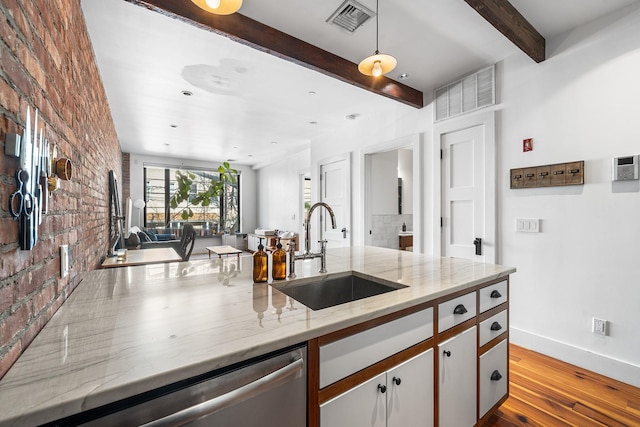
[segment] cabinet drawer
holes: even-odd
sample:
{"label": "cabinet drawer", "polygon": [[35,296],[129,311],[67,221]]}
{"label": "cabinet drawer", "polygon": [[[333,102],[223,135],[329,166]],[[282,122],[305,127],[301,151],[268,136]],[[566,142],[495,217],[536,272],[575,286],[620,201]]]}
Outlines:
{"label": "cabinet drawer", "polygon": [[481,347],[486,344],[493,339],[508,330],[508,324],[507,309],[499,313],[480,323],[479,339],[480,339],[479,345]]}
{"label": "cabinet drawer", "polygon": [[507,301],[507,280],[506,280],[487,286],[479,290],[479,294],[480,312],[482,313]]}
{"label": "cabinet drawer", "polygon": [[508,374],[507,340],[503,340],[502,342],[480,357],[480,368],[479,372],[480,380],[480,396],[479,401],[480,417],[484,416],[501,398],[507,394]]}
{"label": "cabinet drawer", "polygon": [[438,309],[438,332],[441,332],[476,316],[476,296],[475,292],[472,292],[439,304]]}
{"label": "cabinet drawer", "polygon": [[362,369],[429,338],[433,336],[433,308],[426,309],[327,344],[320,347],[319,353],[320,361],[320,388],[323,388]]}

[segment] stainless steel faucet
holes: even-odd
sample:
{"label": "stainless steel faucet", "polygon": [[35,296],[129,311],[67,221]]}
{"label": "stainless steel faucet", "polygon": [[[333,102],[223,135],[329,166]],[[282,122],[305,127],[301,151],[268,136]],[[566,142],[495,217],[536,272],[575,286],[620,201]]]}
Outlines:
{"label": "stainless steel faucet", "polygon": [[312,253],[310,249],[310,231],[311,217],[313,212],[317,207],[321,206],[325,207],[329,214],[331,219],[333,229],[336,229],[336,224],[334,212],[330,206],[323,202],[318,202],[311,206],[306,216],[305,223],[305,251],[297,255],[296,256],[294,246],[289,246],[289,270],[290,272],[288,276],[291,279],[296,277],[295,272],[295,261],[301,259],[306,259],[321,258],[320,273],[326,273],[326,246],[327,240],[320,240],[321,248],[319,253]]}

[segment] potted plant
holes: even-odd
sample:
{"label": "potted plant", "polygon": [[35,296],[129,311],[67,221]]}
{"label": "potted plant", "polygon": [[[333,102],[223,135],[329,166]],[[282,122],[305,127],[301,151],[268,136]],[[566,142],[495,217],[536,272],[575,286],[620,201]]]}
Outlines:
{"label": "potted plant", "polygon": [[219,179],[211,179],[207,188],[193,195],[192,190],[192,185],[197,177],[193,172],[177,170],[175,174],[178,186],[176,190],[170,198],[170,205],[172,209],[177,209],[180,204],[186,201],[188,205],[180,211],[180,216],[184,221],[194,216],[194,213],[190,206],[198,206],[207,207],[213,203],[217,203],[224,192],[226,185],[236,183],[237,170],[231,168],[229,162],[224,162],[216,169],[219,175]]}

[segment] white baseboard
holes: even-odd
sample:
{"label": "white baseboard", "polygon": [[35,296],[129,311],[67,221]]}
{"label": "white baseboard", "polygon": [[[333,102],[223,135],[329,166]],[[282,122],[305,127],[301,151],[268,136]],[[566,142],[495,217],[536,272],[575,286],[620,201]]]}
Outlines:
{"label": "white baseboard", "polygon": [[581,348],[577,347],[542,336],[518,329],[510,326],[509,334],[510,342],[523,347],[580,367],[631,385],[636,387],[640,387],[640,366],[627,362],[616,359]]}

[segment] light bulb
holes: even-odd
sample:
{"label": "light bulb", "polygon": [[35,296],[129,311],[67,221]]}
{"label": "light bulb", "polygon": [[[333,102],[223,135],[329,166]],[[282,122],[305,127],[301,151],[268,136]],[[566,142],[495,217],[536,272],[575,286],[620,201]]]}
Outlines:
{"label": "light bulb", "polygon": [[378,60],[374,62],[372,69],[372,74],[374,77],[378,77],[382,75],[382,71],[381,62]]}
{"label": "light bulb", "polygon": [[220,0],[205,0],[205,2],[210,8],[215,9],[219,8],[220,4]]}

